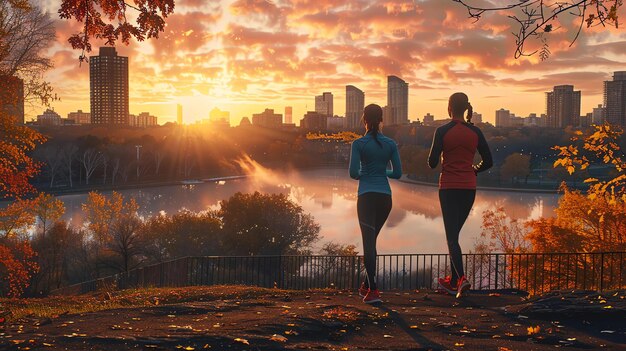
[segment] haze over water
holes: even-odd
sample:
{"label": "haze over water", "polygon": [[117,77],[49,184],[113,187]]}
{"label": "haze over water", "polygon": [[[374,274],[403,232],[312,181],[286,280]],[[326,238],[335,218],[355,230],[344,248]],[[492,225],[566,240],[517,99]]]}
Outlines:
{"label": "haze over water", "polygon": [[[193,185],[177,185],[120,191],[125,197],[134,196],[141,207],[141,216],[154,216],[160,213],[173,214],[184,209],[196,212],[219,207],[219,201],[227,198],[237,192],[247,192],[286,193],[308,213],[312,214],[321,226],[322,239],[315,244],[315,251],[325,243],[329,241],[345,244],[354,244],[362,253],[360,233],[356,216],[357,182],[349,178],[347,169],[328,169],[286,172],[274,172],[257,166],[249,178],[222,182],[210,182]],[[378,253],[446,253],[445,237],[436,187],[411,184],[398,181],[391,181],[393,196],[393,210],[379,237]],[[480,235],[483,211],[503,206],[509,215],[523,220],[545,216],[550,216],[558,201],[558,194],[535,194],[478,190],[474,207],[461,234],[460,243],[466,252],[472,247],[476,237]],[[87,194],[59,196],[67,208],[65,218],[79,226],[82,221],[81,204],[86,201]]]}

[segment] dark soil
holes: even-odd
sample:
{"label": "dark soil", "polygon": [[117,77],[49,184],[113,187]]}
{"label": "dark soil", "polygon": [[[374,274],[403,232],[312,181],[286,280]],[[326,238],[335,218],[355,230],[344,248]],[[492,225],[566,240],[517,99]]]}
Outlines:
{"label": "dark soil", "polygon": [[[476,293],[460,299],[430,291],[384,292],[382,304],[374,306],[364,304],[354,292],[328,290],[306,291],[290,291],[229,286],[208,288],[192,301],[181,300],[175,303],[148,301],[143,305],[76,314],[69,313],[44,317],[31,316],[8,319],[0,328],[0,350],[295,350],[311,349],[326,350],[552,350],[559,348],[574,350],[626,350],[626,316],[623,308],[624,292],[616,292],[608,297],[585,292],[575,295],[555,294],[529,300],[514,294]],[[185,288],[180,288],[176,294],[184,294]],[[104,294],[102,299],[111,299],[110,294]]]}

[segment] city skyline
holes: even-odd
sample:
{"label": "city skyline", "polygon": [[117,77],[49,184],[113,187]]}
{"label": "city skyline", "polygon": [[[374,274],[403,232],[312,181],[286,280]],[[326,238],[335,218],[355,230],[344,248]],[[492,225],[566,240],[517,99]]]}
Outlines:
{"label": "city skyline", "polygon": [[[418,3],[377,4],[373,2],[348,2],[342,7],[327,3],[315,6],[307,1],[298,4],[259,2],[252,6],[242,1],[227,1],[211,6],[189,1],[178,2],[175,13],[167,21],[166,30],[158,40],[138,42],[116,48],[121,55],[130,57],[130,112],[147,110],[159,116],[163,122],[176,121],[177,104],[182,104],[186,124],[206,117],[206,110],[217,107],[231,112],[231,124],[238,124],[240,118],[269,107],[282,112],[286,106],[293,106],[293,116],[301,116],[312,109],[311,97],[323,91],[331,91],[337,101],[345,101],[345,85],[355,85],[366,93],[366,103],[386,104],[386,76],[397,75],[410,84],[408,118],[412,121],[429,113],[441,118],[446,116],[446,100],[455,91],[466,91],[476,111],[483,112],[486,122],[494,122],[493,112],[503,107],[522,115],[545,112],[545,92],[557,85],[572,84],[582,91],[581,113],[586,113],[603,101],[603,82],[611,79],[612,72],[623,70],[626,50],[626,34],[610,28],[585,30],[573,47],[569,48],[569,33],[553,33],[550,58],[542,63],[537,56],[513,59],[513,39],[509,34],[512,25],[500,17],[490,16],[475,25],[462,7],[451,3],[431,0]],[[78,53],[70,48],[65,38],[80,29],[72,22],[57,21],[58,41],[48,50],[56,65],[46,76],[62,99],[52,104],[62,116],[77,109],[88,110],[88,85],[86,64],[79,68]],[[56,12],[59,0],[47,0],[42,3],[45,9]],[[344,104],[336,103],[335,114],[345,115]],[[34,117],[41,109],[28,111],[27,119]],[[94,40],[94,49],[103,44]]]}

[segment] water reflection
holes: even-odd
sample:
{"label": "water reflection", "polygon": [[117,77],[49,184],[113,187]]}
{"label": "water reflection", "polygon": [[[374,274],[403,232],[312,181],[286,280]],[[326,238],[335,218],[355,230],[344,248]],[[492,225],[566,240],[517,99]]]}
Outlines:
{"label": "water reflection", "polygon": [[[320,225],[323,239],[315,245],[320,248],[324,243],[331,240],[339,243],[361,245],[360,234],[356,217],[356,194],[357,182],[349,178],[346,169],[277,173],[266,170],[249,178],[182,186],[183,185],[120,191],[126,196],[134,196],[142,208],[142,216],[152,216],[160,213],[173,214],[183,209],[198,211],[218,208],[220,200],[225,199],[237,192],[249,192],[256,191],[287,194],[313,216]],[[379,239],[379,253],[435,253],[446,252],[443,227],[439,205],[437,188],[392,181],[393,209]],[[461,234],[461,244],[468,249],[480,233],[482,211],[503,206],[509,215],[523,220],[550,215],[557,203],[558,195],[478,191],[475,205]],[[60,196],[67,206],[66,218],[78,225],[82,223],[83,217],[81,205],[86,199],[86,194]]]}

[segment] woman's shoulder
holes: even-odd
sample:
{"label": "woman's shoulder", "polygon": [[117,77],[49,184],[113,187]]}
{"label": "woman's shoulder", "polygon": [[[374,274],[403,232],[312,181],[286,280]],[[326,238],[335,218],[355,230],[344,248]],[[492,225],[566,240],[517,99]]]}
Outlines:
{"label": "woman's shoulder", "polygon": [[380,136],[379,134],[379,140],[390,144],[397,145],[396,141],[395,140],[391,138],[381,134]]}

